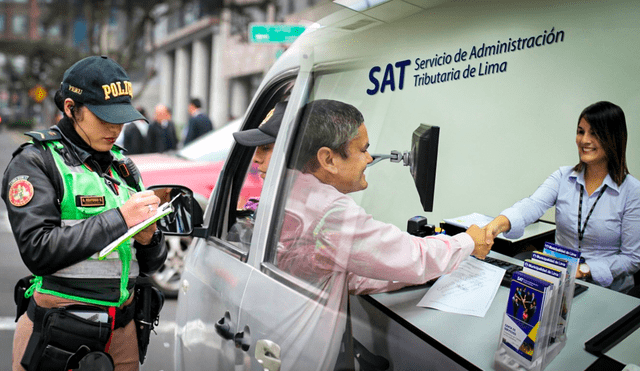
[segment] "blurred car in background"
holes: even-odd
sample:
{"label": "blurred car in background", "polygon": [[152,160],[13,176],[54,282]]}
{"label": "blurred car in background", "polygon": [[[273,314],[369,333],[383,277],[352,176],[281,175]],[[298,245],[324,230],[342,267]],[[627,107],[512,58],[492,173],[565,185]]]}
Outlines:
{"label": "blurred car in background", "polygon": [[[209,198],[215,187],[227,156],[234,142],[232,133],[240,130],[242,119],[237,119],[218,129],[206,134],[192,142],[180,150],[161,153],[138,154],[129,156],[139,169],[145,186],[172,184],[182,185],[190,188],[194,193],[194,197],[204,211]],[[168,256],[163,266],[152,277],[154,284],[168,297],[176,297],[179,289],[180,279],[184,265],[184,260],[191,238],[167,236],[166,241],[169,251]],[[247,178],[247,186],[242,192],[239,203],[244,204],[250,197],[259,197],[262,187],[262,180],[254,165],[249,171]]]}
{"label": "blurred car in background", "polygon": [[[235,120],[221,128],[204,135],[189,144],[180,150],[161,153],[138,154],[129,156],[140,170],[145,187],[162,184],[177,184],[187,186],[194,191],[196,199],[202,206],[206,205],[207,201],[215,186],[219,173],[222,168],[227,155],[234,141],[232,133],[240,129],[241,120]],[[212,176],[201,176],[208,173]]]}

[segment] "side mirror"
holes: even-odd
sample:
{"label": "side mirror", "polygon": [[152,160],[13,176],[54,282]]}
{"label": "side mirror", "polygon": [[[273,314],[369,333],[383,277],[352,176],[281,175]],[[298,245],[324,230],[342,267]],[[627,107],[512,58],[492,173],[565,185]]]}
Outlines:
{"label": "side mirror", "polygon": [[202,210],[199,204],[195,200],[193,192],[187,187],[176,185],[156,185],[146,188],[153,191],[160,199],[160,205],[171,201],[174,211],[159,220],[156,225],[164,234],[169,235],[187,236],[192,234],[195,227],[201,225],[203,221]]}

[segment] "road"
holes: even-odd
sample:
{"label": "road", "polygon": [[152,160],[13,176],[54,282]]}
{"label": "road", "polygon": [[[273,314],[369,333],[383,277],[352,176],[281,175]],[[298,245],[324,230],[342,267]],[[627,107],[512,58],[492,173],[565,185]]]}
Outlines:
{"label": "road", "polygon": [[[11,363],[12,340],[15,329],[15,307],[13,297],[14,286],[18,279],[30,274],[21,259],[8,222],[5,202],[0,202],[0,253],[2,257],[0,261],[0,371],[11,371]],[[156,329],[157,335],[151,334],[151,340],[146,360],[140,369],[144,371],[173,371],[173,337],[175,326],[175,316],[176,300],[166,300],[160,316],[160,326]],[[12,153],[21,143],[25,142],[27,137],[18,132],[3,130],[0,134],[0,168],[3,173],[11,158]]]}

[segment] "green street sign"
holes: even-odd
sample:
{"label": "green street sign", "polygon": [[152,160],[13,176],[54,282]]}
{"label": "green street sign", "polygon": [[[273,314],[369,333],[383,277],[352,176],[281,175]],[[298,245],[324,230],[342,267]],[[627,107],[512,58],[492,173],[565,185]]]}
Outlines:
{"label": "green street sign", "polygon": [[304,26],[284,24],[251,24],[249,27],[249,40],[253,43],[284,43],[286,44],[291,43],[304,32],[305,28]]}

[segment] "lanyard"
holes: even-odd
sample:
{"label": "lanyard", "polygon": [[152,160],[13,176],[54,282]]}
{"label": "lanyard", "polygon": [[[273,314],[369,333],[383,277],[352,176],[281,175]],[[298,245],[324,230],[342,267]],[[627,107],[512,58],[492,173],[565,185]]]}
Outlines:
{"label": "lanyard", "polygon": [[581,249],[581,245],[584,235],[585,230],[589,219],[597,203],[601,197],[604,193],[607,187],[606,183],[602,188],[596,200],[592,206],[585,220],[585,222],[581,230],[581,224],[582,206],[583,200],[584,186],[580,184],[580,197],[578,211],[578,229],[579,249]]}

